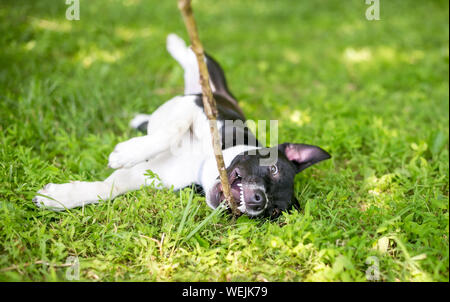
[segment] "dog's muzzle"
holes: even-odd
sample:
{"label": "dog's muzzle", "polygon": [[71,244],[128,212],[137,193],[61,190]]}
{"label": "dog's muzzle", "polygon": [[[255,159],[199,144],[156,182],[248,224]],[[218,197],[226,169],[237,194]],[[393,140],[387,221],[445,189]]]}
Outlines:
{"label": "dog's muzzle", "polygon": [[[241,212],[250,216],[259,216],[264,212],[268,205],[268,198],[266,194],[264,186],[258,184],[252,181],[247,181],[241,176],[238,168],[235,168],[229,175],[229,181],[232,195],[238,205],[238,208]],[[211,191],[211,205],[216,208],[225,198],[223,193],[219,178]]]}

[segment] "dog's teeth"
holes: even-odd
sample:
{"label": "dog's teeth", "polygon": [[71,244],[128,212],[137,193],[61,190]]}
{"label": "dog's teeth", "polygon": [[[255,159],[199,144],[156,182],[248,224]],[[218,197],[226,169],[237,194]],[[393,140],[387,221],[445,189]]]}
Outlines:
{"label": "dog's teeth", "polygon": [[242,184],[240,183],[238,183],[237,186],[242,187]]}
{"label": "dog's teeth", "polygon": [[244,192],[242,186],[242,185],[241,183],[240,190],[240,200],[243,205],[244,203]]}

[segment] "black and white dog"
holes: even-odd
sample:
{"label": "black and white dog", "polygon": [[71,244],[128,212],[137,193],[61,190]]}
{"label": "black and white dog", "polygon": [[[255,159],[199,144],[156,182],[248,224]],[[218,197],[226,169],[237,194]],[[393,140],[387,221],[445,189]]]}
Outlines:
{"label": "black and white dog", "polygon": [[[64,184],[47,184],[33,200],[37,206],[49,208],[53,210],[64,210],[114,198],[121,194],[150,184],[178,189],[194,184],[200,185],[205,192],[207,205],[215,209],[224,200],[214,153],[211,146],[209,123],[202,106],[201,92],[198,67],[195,55],[182,39],[172,33],[167,39],[167,50],[184,69],[185,91],[184,96],[178,96],[166,102],[150,115],[139,114],[129,123],[133,127],[147,133],[145,136],[139,136],[118,144],[109,157],[109,167],[116,169],[106,180],[94,182],[83,182],[77,181]],[[297,173],[312,165],[331,157],[328,153],[319,147],[305,144],[284,143],[270,148],[263,147],[244,123],[246,119],[235,98],[228,88],[223,71],[217,62],[207,55],[206,60],[211,79],[211,83],[219,114],[217,122],[221,136],[224,159],[233,196],[238,203],[241,212],[253,217],[260,216],[274,217],[298,203],[294,195],[294,178]],[[269,155],[274,155],[275,160],[269,165],[262,163]],[[158,176],[151,178],[147,172],[149,169]],[[244,138],[239,141],[237,137]]]}

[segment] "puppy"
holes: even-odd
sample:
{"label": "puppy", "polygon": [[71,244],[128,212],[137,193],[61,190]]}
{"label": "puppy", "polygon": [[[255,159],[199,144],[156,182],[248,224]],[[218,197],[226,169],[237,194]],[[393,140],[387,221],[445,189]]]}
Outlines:
{"label": "puppy", "polygon": [[[33,200],[38,207],[45,207],[56,211],[77,207],[110,199],[129,191],[149,185],[179,189],[194,184],[201,186],[205,194],[207,204],[212,208],[218,207],[224,199],[214,153],[211,145],[210,122],[204,113],[198,67],[195,55],[182,39],[172,33],[167,39],[167,50],[184,70],[185,91],[183,96],[177,96],[166,102],[150,115],[138,114],[129,125],[147,134],[118,144],[109,157],[109,167],[116,169],[105,181],[87,182],[74,182],[63,184],[49,184],[39,191]],[[294,194],[294,178],[297,173],[314,164],[331,157],[328,153],[319,147],[305,144],[285,143],[270,147],[263,147],[246,125],[246,119],[236,99],[228,88],[223,70],[214,59],[206,54],[206,62],[210,75],[212,88],[218,111],[217,125],[221,136],[223,156],[232,193],[240,211],[252,217],[276,217],[282,212],[297,204]]]}

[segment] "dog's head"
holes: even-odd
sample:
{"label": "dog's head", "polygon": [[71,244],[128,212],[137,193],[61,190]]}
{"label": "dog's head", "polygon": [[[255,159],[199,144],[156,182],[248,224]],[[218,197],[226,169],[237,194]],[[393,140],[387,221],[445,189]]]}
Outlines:
{"label": "dog's head", "polygon": [[[314,164],[331,157],[329,153],[317,146],[302,144],[285,143],[275,147],[259,149],[252,153],[245,152],[235,157],[227,169],[228,178],[233,196],[238,205],[238,209],[249,216],[254,217],[262,217],[262,216],[275,218],[283,211],[288,210],[297,203],[294,193],[294,178],[297,173]],[[215,208],[225,199],[220,182],[218,180],[211,190],[210,199],[210,204]],[[261,165],[261,161],[268,154],[273,154],[269,151],[273,151],[278,153],[277,161],[272,165],[267,166]]]}

